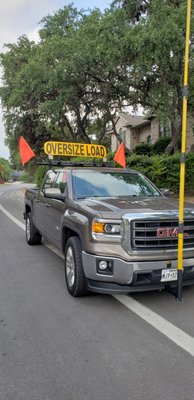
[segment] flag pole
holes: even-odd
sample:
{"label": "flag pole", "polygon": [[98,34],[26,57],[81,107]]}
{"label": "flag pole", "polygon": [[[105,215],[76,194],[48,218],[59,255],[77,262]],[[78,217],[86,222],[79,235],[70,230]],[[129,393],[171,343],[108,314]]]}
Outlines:
{"label": "flag pole", "polygon": [[187,119],[187,110],[188,88],[188,77],[189,55],[189,48],[190,32],[191,10],[191,0],[187,0],[187,8],[186,31],[185,53],[184,74],[183,99],[182,125],[181,155],[180,166],[180,176],[179,199],[179,219],[178,242],[178,267],[177,265],[178,273],[177,288],[176,299],[178,302],[182,301],[182,292],[183,270],[183,252],[184,230],[184,203],[185,181],[185,170],[186,148],[186,141]]}

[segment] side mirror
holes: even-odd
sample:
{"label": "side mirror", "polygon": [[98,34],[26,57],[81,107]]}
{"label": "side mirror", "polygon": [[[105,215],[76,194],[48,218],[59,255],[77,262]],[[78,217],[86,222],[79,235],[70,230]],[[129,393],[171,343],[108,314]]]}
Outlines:
{"label": "side mirror", "polygon": [[166,188],[160,188],[160,192],[161,192],[163,196],[168,197],[170,196],[170,190]]}
{"label": "side mirror", "polygon": [[58,200],[64,201],[66,196],[65,195],[65,194],[60,192],[62,191],[58,188],[46,188],[44,191],[44,195],[46,198],[50,198]]}

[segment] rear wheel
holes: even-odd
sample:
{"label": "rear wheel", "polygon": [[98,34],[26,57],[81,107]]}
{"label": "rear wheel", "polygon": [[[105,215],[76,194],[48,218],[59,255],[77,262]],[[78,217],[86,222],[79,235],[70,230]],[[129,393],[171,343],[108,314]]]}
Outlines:
{"label": "rear wheel", "polygon": [[68,238],[65,249],[65,275],[67,288],[69,292],[73,297],[77,297],[87,295],[86,280],[84,273],[82,263],[81,250],[81,246],[79,238],[75,236]]}
{"label": "rear wheel", "polygon": [[38,232],[33,222],[31,212],[29,212],[26,217],[26,240],[29,245],[35,245],[40,244],[42,239],[42,235]]}

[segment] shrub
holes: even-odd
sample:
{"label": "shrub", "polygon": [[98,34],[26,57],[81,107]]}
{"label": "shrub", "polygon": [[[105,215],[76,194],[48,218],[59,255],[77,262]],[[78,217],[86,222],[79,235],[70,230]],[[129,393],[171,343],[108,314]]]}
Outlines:
{"label": "shrub", "polygon": [[163,137],[159,137],[159,139],[154,143],[153,148],[153,152],[157,154],[161,154],[165,153],[165,150],[169,143],[170,143],[171,139],[169,136],[161,136]]}
{"label": "shrub", "polygon": [[149,166],[147,169],[147,177],[153,182],[154,182],[156,186],[161,187],[165,187],[166,178],[168,169],[167,170],[167,165],[165,157],[159,156],[160,155],[155,155],[150,158],[150,162],[151,161]]}
{"label": "shrub", "polygon": [[141,155],[146,155],[151,156],[153,153],[153,145],[150,143],[143,143],[145,142],[141,143],[135,146],[134,150],[132,151],[136,154]]}
{"label": "shrub", "polygon": [[35,176],[34,175],[35,182],[38,188],[40,188],[41,184],[46,173],[49,169],[49,166],[42,165],[40,166],[36,169]]}
{"label": "shrub", "polygon": [[24,173],[22,174],[20,180],[21,178],[21,181],[28,183],[34,183],[34,176],[31,175],[27,173]]}
{"label": "shrub", "polygon": [[[137,170],[141,172],[145,175],[157,186],[161,188],[164,187],[174,191],[178,192],[179,188],[180,176],[180,151],[171,155],[164,154],[160,155],[154,155],[151,157],[141,155],[133,154],[127,158],[127,167],[133,169]],[[185,190],[194,190],[194,153],[188,153],[186,156],[186,163],[185,186]]]}
{"label": "shrub", "polygon": [[0,178],[1,178],[6,181],[7,180],[9,180],[11,176],[12,171],[11,168],[9,161],[5,160],[7,159],[1,158],[0,159]]}

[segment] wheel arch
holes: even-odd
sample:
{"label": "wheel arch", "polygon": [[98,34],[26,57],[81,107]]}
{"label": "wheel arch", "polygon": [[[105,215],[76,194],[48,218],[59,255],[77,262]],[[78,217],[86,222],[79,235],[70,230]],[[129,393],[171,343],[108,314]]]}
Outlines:
{"label": "wheel arch", "polygon": [[75,236],[79,238],[81,245],[82,247],[82,242],[80,234],[80,232],[79,232],[73,228],[72,230],[72,228],[67,226],[63,226],[62,231],[62,247],[63,253],[65,252],[65,248],[67,241],[70,237]]}
{"label": "wheel arch", "polygon": [[26,218],[27,214],[31,212],[31,206],[28,204],[26,204],[25,207],[25,216]]}

